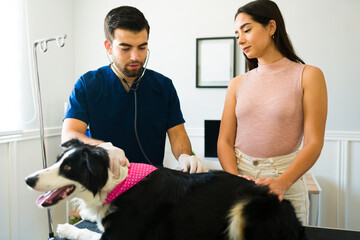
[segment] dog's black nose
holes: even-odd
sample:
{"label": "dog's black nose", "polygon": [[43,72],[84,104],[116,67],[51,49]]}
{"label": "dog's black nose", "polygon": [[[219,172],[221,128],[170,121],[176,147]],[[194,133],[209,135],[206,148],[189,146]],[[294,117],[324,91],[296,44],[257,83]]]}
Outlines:
{"label": "dog's black nose", "polygon": [[38,177],[36,176],[32,176],[34,177],[27,177],[25,180],[25,181],[29,187],[30,186],[32,188],[35,186],[38,179]]}

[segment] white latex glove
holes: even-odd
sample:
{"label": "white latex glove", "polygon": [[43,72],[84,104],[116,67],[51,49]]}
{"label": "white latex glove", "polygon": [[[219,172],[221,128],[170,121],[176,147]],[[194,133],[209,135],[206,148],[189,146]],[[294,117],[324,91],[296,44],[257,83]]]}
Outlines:
{"label": "white latex glove", "polygon": [[99,144],[98,147],[101,147],[107,150],[110,161],[110,169],[111,171],[115,176],[117,179],[120,175],[120,166],[130,166],[130,163],[128,159],[127,159],[123,150],[114,146],[113,146],[111,142],[106,142]]}
{"label": "white latex glove", "polygon": [[209,170],[205,168],[201,162],[200,159],[193,155],[191,156],[187,154],[181,154],[178,160],[180,167],[183,172],[198,173],[206,172]]}

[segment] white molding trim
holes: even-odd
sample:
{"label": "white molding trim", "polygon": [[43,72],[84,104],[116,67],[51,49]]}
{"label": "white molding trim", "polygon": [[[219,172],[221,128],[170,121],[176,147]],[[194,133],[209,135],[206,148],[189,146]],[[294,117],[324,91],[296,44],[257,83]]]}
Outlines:
{"label": "white molding trim", "polygon": [[338,140],[353,141],[360,141],[360,132],[356,131],[326,131],[325,134],[325,141],[329,140],[340,141]]}
{"label": "white molding trim", "polygon": [[[40,138],[40,130],[36,129],[32,129],[34,130],[28,130],[14,134],[10,135],[2,136],[0,136],[0,144],[3,143],[7,143],[21,141],[30,140]],[[61,134],[61,127],[59,126],[55,127],[50,127],[45,129],[45,137],[49,137],[60,136]]]}
{"label": "white molding trim", "polygon": [[[325,131],[325,141],[360,141],[360,132],[356,131]],[[16,141],[20,141],[32,139],[39,138],[40,134],[38,129],[33,129],[31,130],[26,130],[22,132],[21,131],[17,132],[7,135],[0,136],[0,143],[6,143]],[[61,126],[54,127],[50,127],[45,129],[45,137],[61,136]],[[204,137],[204,128],[188,128],[187,131],[189,137]]]}
{"label": "white molding trim", "polygon": [[345,194],[347,187],[347,177],[348,153],[348,141],[347,141],[342,140],[338,142],[338,170],[339,178],[338,176],[339,181],[338,186],[338,208],[337,227],[341,228],[345,228],[346,226],[345,222],[347,218],[346,213],[347,204],[346,203],[346,192]]}
{"label": "white molding trim", "polygon": [[10,239],[19,239],[18,233],[18,229],[19,229],[17,216],[19,216],[18,213],[18,195],[16,190],[17,188],[17,178],[16,174],[17,164],[17,153],[16,155],[17,142],[13,142],[8,145],[9,158],[8,162],[9,166],[9,209],[10,213],[9,217],[10,233]]}

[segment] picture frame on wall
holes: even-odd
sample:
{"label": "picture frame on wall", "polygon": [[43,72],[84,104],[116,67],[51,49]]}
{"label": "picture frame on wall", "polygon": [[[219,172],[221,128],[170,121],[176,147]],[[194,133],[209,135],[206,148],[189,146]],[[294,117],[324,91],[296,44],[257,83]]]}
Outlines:
{"label": "picture frame on wall", "polygon": [[216,37],[212,38],[196,38],[196,88],[227,88],[230,80],[236,76],[236,37]]}

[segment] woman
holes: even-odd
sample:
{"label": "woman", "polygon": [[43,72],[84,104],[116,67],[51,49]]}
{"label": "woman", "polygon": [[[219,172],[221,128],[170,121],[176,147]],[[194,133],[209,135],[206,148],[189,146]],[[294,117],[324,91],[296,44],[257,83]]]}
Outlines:
{"label": "woman", "polygon": [[[249,3],[238,9],[235,18],[235,31],[238,43],[246,57],[247,63],[250,71],[232,79],[228,87],[221,123],[218,142],[218,156],[223,169],[230,173],[242,176],[259,184],[268,186],[271,192],[278,195],[280,200],[285,198],[291,201],[300,220],[306,225],[308,221],[308,194],[305,180],[302,176],[314,165],[320,154],[323,146],[327,111],[327,94],[325,80],[321,70],[315,67],[307,65],[296,55],[286,32],[285,25],[280,10],[274,2],[266,0],[257,0]],[[303,141],[302,149],[298,149]]]}

